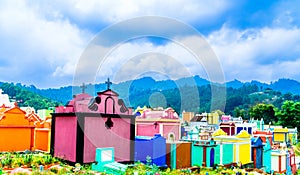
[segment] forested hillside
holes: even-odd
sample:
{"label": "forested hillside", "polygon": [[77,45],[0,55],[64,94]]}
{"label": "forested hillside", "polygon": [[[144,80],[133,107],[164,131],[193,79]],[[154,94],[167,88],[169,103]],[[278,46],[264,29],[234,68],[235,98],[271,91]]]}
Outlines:
{"label": "forested hillside", "polygon": [[[275,108],[280,108],[283,102],[287,100],[300,101],[300,96],[289,93],[283,94],[281,92],[270,89],[269,88],[261,90],[255,85],[248,84],[238,88],[227,87],[226,92],[226,104],[224,109],[220,109],[227,114],[238,116],[242,115],[246,118],[250,117],[248,110],[257,104],[263,103],[266,104],[273,104]],[[197,98],[190,97],[189,100],[181,100],[179,93],[185,93],[189,94],[189,90],[193,93],[193,88],[187,87],[183,90],[186,92],[179,92],[179,88],[161,91],[160,93],[163,94],[166,99],[168,106],[172,106],[176,111],[180,111],[185,110],[185,111],[202,112],[209,112],[213,110],[218,110],[220,106],[211,106],[211,87],[216,85],[206,85],[198,87],[198,91],[200,98],[200,107],[192,104],[199,104],[199,102],[195,101]],[[130,94],[129,98],[132,106],[136,107],[137,106],[150,105],[148,100],[151,94],[152,94],[156,91],[146,90],[148,91],[142,91]],[[161,106],[162,102],[161,98],[157,98],[156,103],[154,103],[154,107],[157,106]],[[221,101],[224,99],[216,99]]]}
{"label": "forested hillside", "polygon": [[20,84],[6,83],[1,83],[0,86],[0,90],[1,88],[4,92],[4,93],[9,95],[11,101],[16,101],[20,107],[28,107],[26,106],[34,107],[36,110],[41,109],[47,109],[50,107],[54,107],[60,105],[61,103],[55,101],[49,98],[44,97],[36,93],[30,91],[25,88]]}
{"label": "forested hillside", "polygon": [[[295,91],[298,87],[300,83],[294,80],[282,79],[270,84],[261,83],[256,81],[245,83],[236,80],[222,84],[211,83],[208,81],[197,76],[179,79],[175,81],[172,80],[158,81],[148,77],[143,78],[132,81],[128,81],[112,85],[112,89],[119,93],[120,98],[124,99],[126,105],[135,108],[139,106],[148,106],[155,107],[160,106],[165,107],[172,106],[179,114],[183,111],[204,112],[209,112],[215,110],[220,110],[228,114],[235,116],[242,116],[246,118],[250,118],[250,109],[256,105],[261,103],[274,105],[275,108],[280,108],[284,101],[289,100],[300,101],[300,96],[296,93],[291,93],[287,90]],[[56,89],[39,89],[34,86],[25,86],[20,84],[4,83],[0,83],[0,87],[14,100],[18,101],[20,106],[32,106],[38,109],[64,104],[71,99],[73,94],[81,93],[81,89],[78,87],[67,86]],[[106,84],[103,83],[94,85],[90,84],[87,87],[86,92],[93,96],[99,91],[106,90]],[[216,93],[226,90],[226,97],[218,96],[213,106],[211,100],[212,96],[211,89],[215,89]]]}

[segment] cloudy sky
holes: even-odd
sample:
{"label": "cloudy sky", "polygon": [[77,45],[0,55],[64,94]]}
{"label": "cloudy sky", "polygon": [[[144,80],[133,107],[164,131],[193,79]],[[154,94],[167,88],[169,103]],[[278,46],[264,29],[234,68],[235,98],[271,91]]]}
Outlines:
{"label": "cloudy sky", "polygon": [[[236,79],[243,81],[257,80],[268,83],[279,78],[290,78],[300,81],[300,10],[300,1],[281,0],[277,1],[243,0],[224,0],[204,1],[192,0],[156,1],[122,0],[118,1],[104,0],[91,0],[87,1],[71,0],[33,1],[4,0],[0,2],[0,81],[9,82],[18,82],[28,85],[32,84],[40,88],[59,87],[73,84],[77,76],[88,72],[86,82],[103,82],[106,77],[110,77],[116,82],[143,76],[152,76],[158,79],[170,78],[174,79],[192,75],[198,75],[212,80],[229,81]],[[148,20],[150,16],[167,18],[167,22],[159,23]],[[185,32],[185,28],[194,29],[199,33]],[[132,19],[140,18],[132,24]],[[116,25],[121,30],[113,30]],[[219,79],[213,76],[222,76]],[[197,52],[201,52],[198,58]],[[218,71],[218,75],[212,74]],[[175,25],[181,23],[179,27]],[[126,31],[130,31],[127,36]]]}

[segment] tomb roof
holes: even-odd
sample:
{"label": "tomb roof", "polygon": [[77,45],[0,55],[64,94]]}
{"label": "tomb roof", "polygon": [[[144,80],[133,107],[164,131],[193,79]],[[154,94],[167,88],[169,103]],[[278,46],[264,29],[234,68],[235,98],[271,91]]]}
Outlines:
{"label": "tomb roof", "polygon": [[103,95],[101,94],[107,95],[118,96],[120,95],[116,92],[110,89],[107,89],[107,90],[99,92],[96,93],[99,95]]}
{"label": "tomb roof", "polygon": [[227,136],[227,133],[222,130],[223,129],[219,129],[215,131],[212,135],[213,136]]}

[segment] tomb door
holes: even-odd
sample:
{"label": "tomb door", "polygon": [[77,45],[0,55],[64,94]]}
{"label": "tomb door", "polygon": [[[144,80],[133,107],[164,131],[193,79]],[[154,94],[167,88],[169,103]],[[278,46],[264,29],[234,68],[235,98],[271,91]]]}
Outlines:
{"label": "tomb door", "polygon": [[256,150],[256,168],[261,168],[262,166],[262,160],[263,162],[262,157],[263,159],[262,152],[262,147],[258,147]]}
{"label": "tomb door", "polygon": [[214,165],[214,153],[215,155],[214,151],[215,153],[214,148],[211,148],[210,153],[210,167],[213,167]]}
{"label": "tomb door", "polygon": [[111,97],[107,97],[105,101],[105,113],[114,114],[115,112],[115,102],[113,98]]}

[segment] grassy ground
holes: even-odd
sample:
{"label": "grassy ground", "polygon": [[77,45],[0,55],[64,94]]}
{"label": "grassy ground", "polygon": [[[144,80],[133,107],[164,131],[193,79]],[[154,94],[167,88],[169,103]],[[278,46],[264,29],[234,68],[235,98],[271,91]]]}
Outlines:
{"label": "grassy ground", "polygon": [[[91,164],[87,164],[83,165],[79,164],[75,164],[75,166],[71,166],[65,162],[52,156],[48,154],[36,152],[20,152],[18,153],[0,153],[0,175],[5,174],[17,174],[21,175],[30,174],[35,175],[70,174],[97,174],[97,175],[106,173],[96,172],[91,170]],[[168,168],[163,170],[154,165],[151,165],[151,162],[147,165],[138,162],[134,165],[129,167],[124,173],[127,175],[181,175],[192,174],[196,175],[217,174],[236,174],[238,173],[243,174],[247,173],[245,169],[240,169],[236,168],[232,169],[225,169],[221,167],[214,169],[195,167],[187,169],[178,170],[172,170]],[[248,175],[264,174],[259,170],[249,170]]]}

